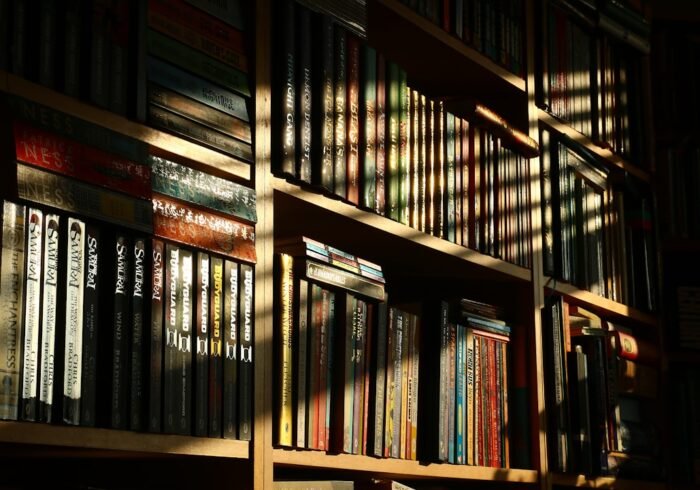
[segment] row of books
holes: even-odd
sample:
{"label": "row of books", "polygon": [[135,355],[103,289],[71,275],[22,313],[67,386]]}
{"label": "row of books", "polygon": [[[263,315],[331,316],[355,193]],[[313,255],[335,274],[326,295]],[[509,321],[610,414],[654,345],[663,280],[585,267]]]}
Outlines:
{"label": "row of books", "polygon": [[[644,105],[649,87],[643,83],[646,66],[641,52],[648,52],[648,32],[642,47],[630,45],[606,30],[602,25],[609,21],[606,13],[577,8],[571,5],[582,2],[568,2],[549,2],[546,20],[546,45],[542,62],[543,67],[541,105],[554,115],[568,122],[575,129],[600,145],[638,165],[646,164],[646,141],[649,130],[645,122],[649,115],[648,108]],[[619,27],[621,31],[629,33],[630,29]]]}
{"label": "row of books", "polygon": [[126,0],[73,0],[60,9],[53,1],[0,2],[0,38],[4,41],[0,50],[0,68],[77,98],[81,98],[100,107],[174,133],[249,163],[253,161],[250,119],[251,94],[248,74],[250,57],[244,33],[245,15],[240,1],[213,2],[198,0],[178,0],[171,2],[152,0],[132,4]]}
{"label": "row of books", "polygon": [[700,146],[692,143],[669,147],[661,154],[659,159],[665,170],[662,176],[665,180],[664,199],[660,201],[663,205],[663,221],[665,235],[671,238],[686,238],[695,239],[700,238],[700,197],[697,191],[700,187]]}
{"label": "row of books", "polygon": [[204,436],[250,439],[252,422],[252,383],[253,265],[235,262],[158,239],[137,231],[121,229],[95,221],[87,221],[48,209],[4,201],[3,212],[2,257],[0,302],[3,306],[3,369],[2,418]]}
{"label": "row of books", "polygon": [[[276,136],[276,171],[317,187],[330,194],[425,232],[523,266],[529,266],[528,236],[530,224],[527,210],[529,173],[528,161],[510,146],[515,137],[505,122],[482,106],[474,103],[472,121],[456,117],[446,109],[443,102],[426,97],[408,86],[405,72],[330,18],[290,1],[286,3],[275,51],[278,56],[274,107],[278,115],[273,132]],[[522,134],[523,146],[535,144]]]}
{"label": "row of books", "polygon": [[524,51],[524,10],[521,2],[510,0],[489,1],[481,0],[450,0],[436,1],[414,0],[401,0],[404,4],[472,47],[517,75],[523,77],[525,72]]}
{"label": "row of books", "polygon": [[545,342],[546,391],[549,459],[555,471],[631,477],[639,479],[661,477],[661,469],[658,463],[659,436],[656,425],[660,413],[656,401],[659,391],[658,349],[654,341],[639,336],[629,329],[607,321],[585,309],[566,302],[560,297],[548,297],[543,314],[543,330]]}
{"label": "row of books", "polygon": [[[361,259],[303,236],[294,243],[278,244],[277,293],[278,353],[277,444],[282,446],[393,458],[500,467],[508,467],[508,347],[510,327],[497,317],[503,314],[497,307],[464,299],[450,307],[447,301],[425,301],[394,305],[386,302],[382,277],[363,269]],[[353,260],[358,265],[351,271]]]}
{"label": "row of books", "polygon": [[620,182],[584,148],[556,133],[543,130],[541,136],[543,142],[542,169],[542,193],[544,272],[549,275],[600,295],[641,309],[652,310],[656,307],[656,272],[650,196],[641,185],[628,175]]}

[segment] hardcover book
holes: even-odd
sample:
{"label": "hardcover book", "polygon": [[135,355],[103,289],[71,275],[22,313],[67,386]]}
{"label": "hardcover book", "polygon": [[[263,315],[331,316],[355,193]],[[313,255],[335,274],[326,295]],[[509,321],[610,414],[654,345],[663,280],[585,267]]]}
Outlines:
{"label": "hardcover book", "polygon": [[151,291],[149,353],[149,392],[148,396],[149,408],[149,422],[148,431],[157,433],[163,431],[163,399],[164,393],[163,389],[164,381],[167,375],[163,368],[163,362],[165,346],[164,339],[164,307],[167,303],[168,298],[165,294],[166,281],[164,268],[168,266],[165,247],[163,241],[158,239],[152,239],[151,284]]}
{"label": "hardcover book", "polygon": [[87,223],[85,241],[85,274],[83,313],[83,340],[81,389],[82,393],[80,408],[80,424],[84,426],[95,426],[97,422],[97,395],[98,363],[100,312],[101,279],[105,265],[102,263],[103,257],[101,233],[99,227],[92,223]]}
{"label": "hardcover book", "polygon": [[196,283],[194,296],[196,305],[194,320],[195,347],[194,351],[195,357],[194,374],[194,436],[204,437],[208,436],[208,417],[209,411],[208,407],[209,391],[209,322],[210,304],[210,261],[208,253],[196,252]]}
{"label": "hardcover book", "polygon": [[110,428],[125,429],[129,426],[129,405],[128,394],[130,347],[130,327],[133,285],[131,277],[132,245],[130,238],[124,232],[117,232],[111,244],[113,252],[113,268],[111,288],[112,328],[110,399]]}
{"label": "hardcover book", "polygon": [[131,305],[131,319],[129,369],[129,430],[140,431],[145,429],[146,397],[146,391],[145,387],[147,376],[145,357],[146,337],[148,331],[144,332],[145,322],[147,315],[147,305],[144,297],[149,285],[147,275],[148,249],[146,243],[146,239],[137,237],[133,241],[131,248],[132,266],[130,274],[132,278]]}
{"label": "hardcover book", "polygon": [[248,441],[252,440],[253,412],[253,373],[254,327],[254,271],[253,266],[246,264],[240,264],[240,270],[239,315],[239,378],[238,439]]}
{"label": "hardcover book", "polygon": [[240,278],[238,263],[231,261],[224,261],[224,278],[223,329],[222,336],[224,357],[223,362],[223,438],[234,439],[239,439],[238,415],[239,395],[238,391],[239,385],[239,331],[240,319],[239,300],[240,290],[239,286]]}
{"label": "hardcover book", "polygon": [[223,421],[223,356],[224,314],[224,262],[221,258],[212,256],[210,265],[211,277],[210,281],[211,289],[211,295],[209,319],[210,323],[209,334],[210,343],[209,348],[210,355],[209,368],[209,398],[208,402],[209,416],[209,437],[223,437],[222,425]]}

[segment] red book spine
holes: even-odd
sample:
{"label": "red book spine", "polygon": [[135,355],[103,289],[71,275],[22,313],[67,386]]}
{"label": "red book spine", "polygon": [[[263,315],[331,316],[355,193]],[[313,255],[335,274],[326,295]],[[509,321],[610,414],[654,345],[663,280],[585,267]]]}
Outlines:
{"label": "red book spine", "polygon": [[254,227],[240,222],[228,216],[223,216],[193,208],[183,203],[159,194],[153,196],[153,231],[156,236],[201,248],[211,252],[225,255],[229,257],[255,264],[256,259]]}
{"label": "red book spine", "polygon": [[15,156],[20,161],[65,175],[75,179],[120,191],[139,198],[151,198],[151,172],[149,167],[132,162],[80,143],[34,127],[19,121],[13,121]]}
{"label": "red book spine", "polygon": [[471,226],[470,218],[472,210],[470,203],[471,181],[472,167],[470,157],[470,123],[464,118],[461,125],[461,168],[462,178],[461,187],[462,229],[462,245],[466,247],[472,247],[472,239],[470,234]]}
{"label": "red book spine", "polygon": [[349,201],[357,205],[359,204],[359,136],[360,132],[359,125],[359,100],[360,78],[359,74],[360,68],[360,42],[358,38],[348,33],[347,38],[347,46],[348,50],[347,59],[347,80],[346,103],[346,112],[348,120],[347,129],[347,146],[348,150],[347,161],[347,197]]}
{"label": "red book spine", "polygon": [[326,419],[327,386],[328,366],[328,324],[330,299],[329,292],[323,288],[322,293],[321,309],[322,308],[319,337],[319,383],[317,404],[318,422],[317,420],[318,443],[317,448],[323,450],[327,450]]}
{"label": "red book spine", "polygon": [[445,31],[449,32],[453,31],[451,24],[450,5],[450,0],[442,0],[442,26]]}
{"label": "red book spine", "polygon": [[188,4],[182,0],[149,0],[149,13],[157,14],[189,28],[198,34],[214,43],[241,53],[245,54],[243,34],[228,24]]}
{"label": "red book spine", "polygon": [[497,441],[500,436],[499,417],[499,408],[497,390],[497,370],[495,349],[496,341],[488,338],[487,343],[488,347],[489,391],[489,401],[490,405],[489,418],[489,458],[490,466],[495,467],[500,467],[500,458]]}
{"label": "red book spine", "polygon": [[321,342],[320,330],[323,316],[323,303],[322,294],[319,287],[314,284],[313,303],[313,311],[314,319],[312,332],[313,346],[313,361],[309,367],[316,372],[312,378],[314,383],[309,387],[311,399],[310,405],[312,412],[310,418],[312,431],[311,444],[311,449],[319,449],[319,432],[318,428],[319,422],[320,398],[320,364]]}

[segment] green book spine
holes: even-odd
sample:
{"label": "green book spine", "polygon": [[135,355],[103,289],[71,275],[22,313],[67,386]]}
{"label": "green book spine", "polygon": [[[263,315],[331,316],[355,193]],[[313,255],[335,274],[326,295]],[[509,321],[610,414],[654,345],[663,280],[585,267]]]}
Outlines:
{"label": "green book spine", "polygon": [[396,63],[388,62],[387,69],[387,151],[387,163],[386,176],[387,180],[386,191],[386,216],[394,220],[399,220],[399,203],[400,181],[399,163],[400,157],[400,112],[401,108],[400,93],[400,69]]}
{"label": "green book spine", "polygon": [[410,120],[409,111],[411,94],[407,84],[407,73],[403,70],[399,70],[399,186],[398,221],[407,225],[409,224],[410,182],[410,150],[409,146],[410,136]]}
{"label": "green book spine", "polygon": [[361,101],[360,105],[361,113],[360,121],[362,122],[364,131],[361,131],[361,158],[363,174],[363,191],[361,205],[369,209],[374,209],[376,198],[376,171],[377,167],[376,158],[377,132],[377,55],[375,49],[365,44],[362,53]]}

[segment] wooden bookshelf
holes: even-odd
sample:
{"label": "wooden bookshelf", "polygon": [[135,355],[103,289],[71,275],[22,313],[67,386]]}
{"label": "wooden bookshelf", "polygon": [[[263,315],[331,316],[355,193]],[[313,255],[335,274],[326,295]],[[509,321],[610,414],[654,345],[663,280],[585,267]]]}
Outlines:
{"label": "wooden bookshelf", "polygon": [[341,454],[334,455],[315,451],[302,451],[283,449],[275,449],[273,453],[275,466],[312,468],[319,469],[333,469],[359,471],[373,475],[387,477],[395,477],[412,479],[419,478],[423,479],[428,478],[479,481],[492,481],[533,484],[538,482],[538,472],[533,470],[503,469],[472,466],[443,464],[432,464],[406,460],[390,459],[382,459],[364,456]]}
{"label": "wooden bookshelf", "polygon": [[30,444],[78,449],[88,449],[104,451],[116,451],[132,453],[148,453],[174,455],[203,456],[244,460],[249,458],[249,443],[245,441],[205,438],[160,434],[154,434],[98,428],[64,426],[19,422],[0,422],[0,443]]}
{"label": "wooden bookshelf", "polygon": [[574,129],[566,123],[544,110],[537,108],[538,120],[548,127],[566,136],[595,154],[608,164],[612,168],[617,168],[625,171],[645,182],[650,182],[652,178],[651,173],[637,165],[629,162],[622,157],[616,154],[611,151],[596,144],[586,136]]}
{"label": "wooden bookshelf", "polygon": [[476,98],[502,115],[523,131],[527,129],[527,99],[526,84],[523,78],[512,73],[429,20],[397,0],[368,0],[368,41],[383,51],[388,59],[396,61],[407,71],[409,84],[425,91],[426,95]]}
{"label": "wooden bookshelf", "polygon": [[564,296],[571,302],[582,306],[607,317],[620,319],[624,321],[631,321],[652,329],[658,328],[658,318],[654,315],[611,300],[585,290],[580,289],[567,283],[556,280],[546,277],[546,286],[548,289]]}
{"label": "wooden bookshelf", "polygon": [[190,161],[204,170],[225,177],[249,182],[252,177],[252,165],[175,136],[127,119],[119,115],[59,93],[11,74],[0,72],[0,84],[5,77],[5,84],[1,87],[3,91],[38,103],[143,142],[167,152],[171,152]]}
{"label": "wooden bookshelf", "polygon": [[632,480],[610,477],[597,477],[589,478],[584,475],[566,474],[552,474],[552,484],[556,486],[582,488],[591,488],[615,490],[666,490],[667,484],[663,482]]}

